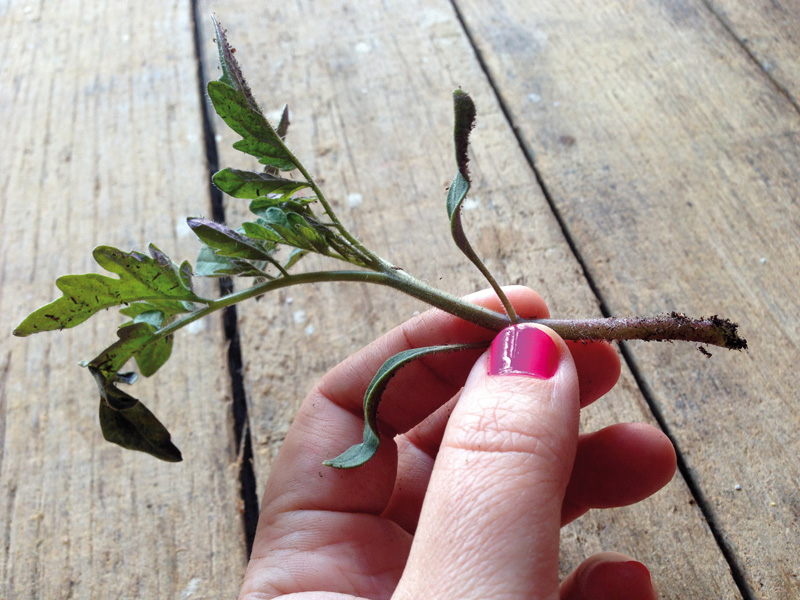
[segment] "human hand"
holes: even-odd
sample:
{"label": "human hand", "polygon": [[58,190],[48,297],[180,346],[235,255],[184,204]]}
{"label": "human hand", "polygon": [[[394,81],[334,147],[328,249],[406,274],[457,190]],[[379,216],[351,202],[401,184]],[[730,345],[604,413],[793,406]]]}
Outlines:
{"label": "human hand", "polygon": [[[644,424],[618,424],[590,434],[578,435],[579,410],[612,389],[620,373],[619,357],[608,343],[566,343],[548,329],[525,326],[506,329],[494,339],[491,351],[436,355],[412,363],[400,371],[384,393],[379,416],[383,444],[374,458],[362,467],[341,472],[321,465],[324,460],[340,453],[363,430],[362,397],[373,374],[389,356],[413,347],[492,339],[492,333],[434,309],[399,326],[333,369],[309,393],[289,430],[266,486],[256,538],[239,600],[290,598],[297,600],[412,599],[482,599],[645,600],[657,597],[646,567],[620,554],[604,553],[589,558],[558,586],[559,528],[592,508],[621,506],[640,501],[664,486],[675,472],[675,451],[661,431]],[[519,315],[545,317],[550,315],[542,299],[530,289],[515,287],[506,290]],[[473,302],[501,311],[494,293],[482,292],[469,297]]]}

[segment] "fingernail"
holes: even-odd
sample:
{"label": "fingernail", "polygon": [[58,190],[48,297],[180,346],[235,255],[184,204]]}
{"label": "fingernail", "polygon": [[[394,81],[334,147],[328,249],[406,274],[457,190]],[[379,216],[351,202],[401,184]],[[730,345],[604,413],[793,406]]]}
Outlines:
{"label": "fingernail", "polygon": [[586,596],[600,600],[619,600],[653,598],[652,578],[649,571],[645,565],[637,561],[606,561],[598,563],[590,567],[581,581],[580,587]]}
{"label": "fingernail", "polygon": [[530,325],[514,325],[504,329],[495,338],[491,347],[489,373],[493,375],[524,375],[531,376],[541,379],[548,379],[554,375],[557,369],[560,358],[558,348],[552,338],[542,330]]}

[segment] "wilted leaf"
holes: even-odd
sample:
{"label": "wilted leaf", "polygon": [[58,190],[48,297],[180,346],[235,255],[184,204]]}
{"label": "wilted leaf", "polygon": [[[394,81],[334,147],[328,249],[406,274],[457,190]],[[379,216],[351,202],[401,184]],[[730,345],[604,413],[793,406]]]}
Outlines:
{"label": "wilted leaf", "polygon": [[325,465],[343,469],[353,468],[362,465],[374,456],[380,446],[380,435],[378,429],[377,417],[378,407],[383,393],[392,377],[405,365],[417,359],[434,354],[486,347],[487,343],[472,343],[435,346],[406,350],[391,357],[382,365],[370,383],[365,393],[364,404],[365,424],[362,443],[354,445],[336,458],[325,461]]}

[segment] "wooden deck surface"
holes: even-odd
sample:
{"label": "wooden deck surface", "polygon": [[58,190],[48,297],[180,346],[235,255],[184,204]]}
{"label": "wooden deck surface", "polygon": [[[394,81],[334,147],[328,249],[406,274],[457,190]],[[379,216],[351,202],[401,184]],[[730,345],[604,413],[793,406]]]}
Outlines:
{"label": "wooden deck surface", "polygon": [[[170,428],[186,460],[172,465],[104,443],[97,425],[94,383],[77,364],[106,346],[118,321],[110,312],[71,332],[13,339],[9,332],[29,311],[54,298],[57,275],[95,270],[90,250],[99,243],[140,250],[151,240],[175,259],[194,258],[197,247],[183,222],[188,215],[212,214],[207,167],[218,153],[220,166],[249,166],[218,119],[207,137],[199,77],[217,78],[210,12],[224,24],[256,96],[270,112],[289,102],[293,118],[288,141],[365,244],[414,274],[460,295],[486,286],[449,240],[443,199],[453,173],[450,91],[458,85],[471,93],[480,111],[473,140],[473,201],[464,222],[476,247],[502,282],[526,284],[542,293],[557,318],[672,312],[724,315],[738,321],[751,349],[740,354],[716,349],[708,360],[690,344],[624,343],[622,380],[608,398],[583,411],[585,431],[620,421],[647,421],[663,428],[677,447],[681,470],[664,490],[635,507],[591,512],[563,530],[562,567],[566,573],[593,552],[618,549],[648,563],[662,598],[777,599],[800,598],[800,394],[795,380],[800,353],[800,6],[799,0],[608,0],[336,2],[254,3],[239,0],[155,3],[0,2],[0,114],[2,118],[0,330],[6,333],[0,354],[0,598],[233,598],[247,557],[247,524],[293,414],[311,384],[331,366],[424,306],[389,291],[349,283],[290,288],[237,308],[241,370],[220,316],[177,336],[175,354],[164,370],[135,390]],[[247,404],[255,487],[242,467],[233,413],[234,398]],[[224,207],[231,223],[244,212],[232,199]]]}

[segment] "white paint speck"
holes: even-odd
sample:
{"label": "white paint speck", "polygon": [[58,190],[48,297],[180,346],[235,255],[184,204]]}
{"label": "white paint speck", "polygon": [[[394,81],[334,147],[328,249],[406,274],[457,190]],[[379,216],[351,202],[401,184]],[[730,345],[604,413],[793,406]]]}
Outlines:
{"label": "white paint speck", "polygon": [[181,216],[178,220],[175,225],[175,233],[178,239],[182,239],[188,236],[192,235],[192,230],[188,225],[185,216]]}
{"label": "white paint speck", "polygon": [[293,313],[293,320],[296,324],[300,324],[304,323],[307,317],[306,312],[303,310],[298,310]]}
{"label": "white paint speck", "polygon": [[315,330],[314,326],[312,325],[308,325],[304,330],[304,332],[306,336],[310,336],[314,334]]}
{"label": "white paint speck", "polygon": [[363,196],[359,193],[352,193],[347,195],[347,201],[348,207],[353,208],[360,206],[363,202]]}
{"label": "white paint speck", "polygon": [[125,43],[129,42],[130,40],[130,35],[128,34],[123,34],[121,38],[121,41]]}
{"label": "white paint speck", "polygon": [[478,198],[468,197],[463,202],[462,206],[463,210],[468,210],[466,211],[472,210],[476,208],[480,205],[482,199]]}
{"label": "white paint speck", "polygon": [[221,134],[216,134],[215,137],[215,141],[218,143],[222,142],[223,139]]}
{"label": "white paint speck", "polygon": [[760,260],[761,265],[766,264],[767,260],[766,257],[762,257]]}
{"label": "white paint speck", "polygon": [[553,103],[553,107],[558,107],[562,104],[561,103],[560,101],[556,101],[554,102]]}
{"label": "white paint speck", "polygon": [[360,42],[356,44],[355,48],[356,52],[361,53],[368,53],[372,50],[369,44],[365,42]]}
{"label": "white paint speck", "polygon": [[539,103],[542,99],[540,95],[536,93],[529,93],[527,96],[528,101],[535,103]]}
{"label": "white paint speck", "polygon": [[199,590],[202,580],[197,577],[193,577],[188,584],[181,593],[182,600],[187,600]]}
{"label": "white paint speck", "polygon": [[23,13],[28,14],[32,12],[33,8],[30,6],[25,6],[23,9]]}
{"label": "white paint speck", "polygon": [[189,324],[185,327],[186,331],[190,334],[195,335],[204,331],[206,326],[204,319],[200,319]]}
{"label": "white paint speck", "polygon": [[419,310],[415,310],[412,314],[414,315],[412,316],[417,316],[421,313],[420,312]]}
{"label": "white paint speck", "polygon": [[291,297],[287,297],[285,301],[285,302],[287,305],[291,305],[293,302],[293,298]]}

